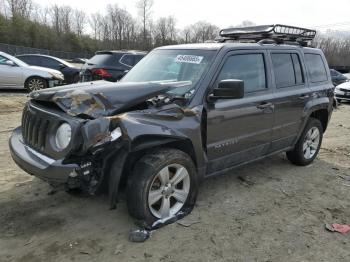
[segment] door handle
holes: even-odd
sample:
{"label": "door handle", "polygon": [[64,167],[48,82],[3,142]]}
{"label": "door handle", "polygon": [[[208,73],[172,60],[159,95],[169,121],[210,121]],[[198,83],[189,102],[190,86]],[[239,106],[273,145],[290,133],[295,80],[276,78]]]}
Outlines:
{"label": "door handle", "polygon": [[258,109],[262,109],[263,110],[267,108],[272,108],[273,106],[273,104],[268,102],[269,103],[266,102],[264,102],[258,105],[257,106]]}
{"label": "door handle", "polygon": [[300,96],[299,95],[299,99],[304,100],[310,98],[310,95],[304,94]]}

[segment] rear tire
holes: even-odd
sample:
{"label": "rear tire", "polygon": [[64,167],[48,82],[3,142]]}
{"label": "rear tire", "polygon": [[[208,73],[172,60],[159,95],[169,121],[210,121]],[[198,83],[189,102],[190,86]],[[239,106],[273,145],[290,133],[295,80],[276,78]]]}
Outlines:
{"label": "rear tire", "polygon": [[293,150],[286,153],[287,157],[293,164],[301,166],[305,166],[311,164],[316,157],[319,151],[322,142],[323,134],[323,128],[321,123],[318,119],[310,118],[305,128],[295,146]]}
{"label": "rear tire", "polygon": [[127,192],[127,204],[130,215],[139,220],[144,221],[147,225],[151,225],[157,220],[171,217],[177,214],[187,208],[193,208],[196,200],[197,192],[197,176],[195,167],[190,156],[180,150],[174,149],[160,149],[151,153],[147,154],[137,162],[131,176],[128,181]]}
{"label": "rear tire", "polygon": [[36,91],[47,88],[48,86],[48,84],[46,80],[40,77],[29,77],[25,82],[24,86],[28,91],[29,92]]}

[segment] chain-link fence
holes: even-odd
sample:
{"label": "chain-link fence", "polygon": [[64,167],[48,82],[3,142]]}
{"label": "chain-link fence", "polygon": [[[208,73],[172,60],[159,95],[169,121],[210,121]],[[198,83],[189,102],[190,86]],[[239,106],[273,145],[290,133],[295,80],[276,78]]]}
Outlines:
{"label": "chain-link fence", "polygon": [[7,44],[0,43],[0,51],[7,53],[11,55],[30,54],[41,54],[53,56],[63,59],[67,59],[68,60],[78,58],[90,58],[94,55],[93,54],[88,52],[81,52],[79,53],[73,52],[55,51],[51,50],[34,48]]}

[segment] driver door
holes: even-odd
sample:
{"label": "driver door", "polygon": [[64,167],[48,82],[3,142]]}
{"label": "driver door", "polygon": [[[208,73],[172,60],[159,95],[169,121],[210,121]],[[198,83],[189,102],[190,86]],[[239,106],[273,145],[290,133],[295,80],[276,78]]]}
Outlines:
{"label": "driver door", "polygon": [[266,51],[243,51],[241,52],[232,52],[225,58],[214,85],[214,89],[221,80],[230,79],[236,79],[243,80],[245,92],[244,97],[240,99],[218,99],[208,104],[207,119],[207,153],[209,161],[207,171],[207,175],[213,175],[218,172],[243,163],[248,162],[263,156],[269,153],[271,144],[274,115],[273,94],[270,83],[271,79],[267,64],[268,60]]}
{"label": "driver door", "polygon": [[9,59],[5,57],[0,55],[0,87],[3,88],[16,88],[21,87],[23,75],[22,68],[16,65],[12,66],[5,63],[10,60]]}

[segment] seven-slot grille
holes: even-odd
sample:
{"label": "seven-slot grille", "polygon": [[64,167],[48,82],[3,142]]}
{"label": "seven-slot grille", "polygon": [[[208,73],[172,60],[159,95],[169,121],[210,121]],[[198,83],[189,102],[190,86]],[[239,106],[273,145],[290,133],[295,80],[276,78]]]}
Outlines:
{"label": "seven-slot grille", "polygon": [[25,143],[32,148],[42,152],[45,150],[47,134],[50,123],[50,121],[41,117],[37,114],[32,113],[28,108],[28,106],[26,106],[23,112],[22,119],[22,135]]}

